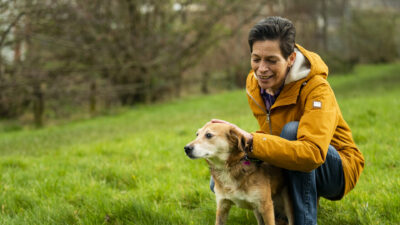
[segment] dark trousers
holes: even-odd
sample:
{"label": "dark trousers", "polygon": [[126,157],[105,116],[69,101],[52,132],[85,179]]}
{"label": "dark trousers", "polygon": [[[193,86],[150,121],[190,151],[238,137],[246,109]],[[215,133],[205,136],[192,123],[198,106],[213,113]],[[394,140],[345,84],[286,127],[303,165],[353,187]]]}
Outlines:
{"label": "dark trousers", "polygon": [[[319,196],[332,200],[337,200],[341,198],[344,192],[344,178],[342,162],[336,149],[330,145],[328,151],[325,162],[318,168],[310,172],[304,172],[285,170],[285,174],[288,181],[290,194],[292,199],[294,214],[295,225],[313,225],[317,224],[317,200]],[[297,140],[297,133],[299,122],[295,121],[287,123],[283,128],[280,136],[288,140]]]}

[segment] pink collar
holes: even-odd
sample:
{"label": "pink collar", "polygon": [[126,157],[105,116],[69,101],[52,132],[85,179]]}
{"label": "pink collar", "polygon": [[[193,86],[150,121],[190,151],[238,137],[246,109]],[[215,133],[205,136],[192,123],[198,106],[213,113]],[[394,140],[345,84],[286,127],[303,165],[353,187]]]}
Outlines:
{"label": "pink collar", "polygon": [[251,164],[251,161],[247,160],[245,160],[244,159],[243,164],[247,166]]}

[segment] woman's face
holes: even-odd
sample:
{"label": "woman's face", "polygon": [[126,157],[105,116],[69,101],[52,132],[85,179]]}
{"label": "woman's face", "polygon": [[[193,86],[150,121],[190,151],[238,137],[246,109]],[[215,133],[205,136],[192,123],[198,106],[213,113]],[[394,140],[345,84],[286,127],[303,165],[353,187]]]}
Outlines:
{"label": "woman's face", "polygon": [[251,55],[251,66],[255,73],[258,79],[258,83],[261,88],[265,89],[268,93],[273,94],[280,88],[283,83],[287,73],[288,67],[292,65],[295,59],[295,55],[294,51],[286,60],[282,54],[279,45],[279,40],[266,40],[264,41],[257,41],[253,43],[253,51]]}

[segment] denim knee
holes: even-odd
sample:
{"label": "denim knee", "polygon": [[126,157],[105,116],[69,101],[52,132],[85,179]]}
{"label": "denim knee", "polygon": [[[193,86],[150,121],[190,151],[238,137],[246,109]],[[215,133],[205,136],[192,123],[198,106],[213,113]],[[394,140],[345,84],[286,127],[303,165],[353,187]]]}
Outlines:
{"label": "denim knee", "polygon": [[215,193],[214,189],[215,183],[212,176],[210,178],[210,190],[214,193]]}
{"label": "denim knee", "polygon": [[297,132],[299,124],[299,122],[297,121],[293,121],[289,122],[283,127],[281,132],[280,137],[285,138],[285,139],[293,141],[293,140],[297,140]]}

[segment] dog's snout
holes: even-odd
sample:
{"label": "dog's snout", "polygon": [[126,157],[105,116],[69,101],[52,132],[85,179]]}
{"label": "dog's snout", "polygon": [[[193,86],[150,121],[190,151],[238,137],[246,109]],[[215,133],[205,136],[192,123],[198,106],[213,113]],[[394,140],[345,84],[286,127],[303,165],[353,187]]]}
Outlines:
{"label": "dog's snout", "polygon": [[186,145],[184,148],[186,153],[188,153],[193,150],[193,146],[190,145]]}
{"label": "dog's snout", "polygon": [[195,158],[193,155],[194,146],[192,145],[187,145],[184,147],[186,155],[190,158],[193,159]]}

